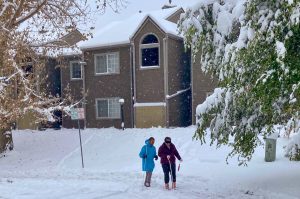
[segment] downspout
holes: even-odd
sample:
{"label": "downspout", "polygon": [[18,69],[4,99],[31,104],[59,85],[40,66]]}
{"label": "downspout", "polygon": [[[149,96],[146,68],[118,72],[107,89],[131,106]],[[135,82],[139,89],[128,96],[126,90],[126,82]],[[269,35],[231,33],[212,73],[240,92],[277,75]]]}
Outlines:
{"label": "downspout", "polygon": [[169,102],[167,98],[168,92],[169,92],[168,83],[168,35],[166,35],[166,36],[163,40],[163,48],[164,66],[164,84],[165,98],[166,108],[165,119],[166,127],[169,128]]}
{"label": "downspout", "polygon": [[194,61],[193,58],[192,51],[190,48],[189,52],[190,50],[190,68],[191,66],[190,70],[191,78],[190,77],[191,81],[190,83],[191,87],[191,104],[192,120],[192,125],[194,125],[195,117],[196,117],[194,113],[194,78],[193,65]]}
{"label": "downspout", "polygon": [[[86,120],[87,122],[86,118],[87,114],[86,113],[86,102],[87,104],[86,99],[86,87],[85,89],[86,85],[85,80],[86,80],[85,76],[85,72],[86,64],[84,64],[80,66],[84,68],[82,68],[83,82],[83,100],[84,116],[84,129],[86,129]],[[82,54],[82,58],[83,62],[85,62],[84,55],[84,51]]]}
{"label": "downspout", "polygon": [[[60,92],[60,96],[63,101],[62,91],[63,93],[63,79],[62,74],[63,76],[62,67],[62,63],[65,61],[65,58],[63,58],[63,62],[61,60],[59,64],[60,74],[60,88],[61,86]],[[62,111],[61,118],[61,126],[64,127],[64,114]]]}
{"label": "downspout", "polygon": [[134,127],[134,112],[133,108],[134,102],[134,96],[133,79],[133,43],[130,43],[130,81],[131,91],[130,95],[131,97],[130,102],[131,118],[131,127]]}
{"label": "downspout", "polygon": [[132,57],[132,64],[131,64],[133,79],[132,78],[133,86],[133,94],[132,98],[133,102],[132,106],[133,118],[133,128],[136,128],[136,112],[134,106],[134,105],[136,102],[136,70],[135,72],[136,66],[136,57],[135,52],[136,54],[134,42],[132,42],[131,44],[132,48],[131,46],[132,53],[131,51]]}

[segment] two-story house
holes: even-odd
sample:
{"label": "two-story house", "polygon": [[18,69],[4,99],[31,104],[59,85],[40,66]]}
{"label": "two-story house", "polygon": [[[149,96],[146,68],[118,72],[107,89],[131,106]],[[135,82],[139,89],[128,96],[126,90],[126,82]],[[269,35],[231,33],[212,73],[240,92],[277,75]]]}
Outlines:
{"label": "two-story house", "polygon": [[[65,66],[61,70],[62,91],[68,87],[75,101],[85,98],[84,106],[86,117],[81,125],[90,128],[121,127],[121,102],[123,102],[125,128],[146,128],[154,126],[171,127],[191,125],[195,107],[193,104],[197,104],[198,100],[203,101],[208,93],[212,91],[214,85],[210,81],[201,71],[191,69],[191,54],[189,50],[185,50],[182,36],[178,34],[177,23],[184,9],[175,7],[147,13],[138,13],[127,19],[109,24],[98,31],[93,38],[80,44],[82,54],[71,55],[65,57]],[[77,128],[76,122],[66,115],[63,119],[63,128]],[[204,82],[205,87],[192,87],[197,81]]]}

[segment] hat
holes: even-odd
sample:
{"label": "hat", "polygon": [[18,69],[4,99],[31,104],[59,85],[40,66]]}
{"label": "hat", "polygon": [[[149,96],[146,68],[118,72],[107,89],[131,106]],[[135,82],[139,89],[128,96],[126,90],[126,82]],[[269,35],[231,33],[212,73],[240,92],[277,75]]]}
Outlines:
{"label": "hat", "polygon": [[149,140],[150,141],[151,140],[155,140],[154,137],[150,137]]}
{"label": "hat", "polygon": [[166,137],[164,141],[166,142],[164,143],[171,143],[171,138],[170,137]]}

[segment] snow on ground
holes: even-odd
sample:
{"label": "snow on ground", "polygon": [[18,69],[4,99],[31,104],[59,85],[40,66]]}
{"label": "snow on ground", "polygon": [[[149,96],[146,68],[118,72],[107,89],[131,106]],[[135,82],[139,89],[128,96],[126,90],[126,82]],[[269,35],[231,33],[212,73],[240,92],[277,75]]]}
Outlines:
{"label": "snow on ground", "polygon": [[[81,164],[78,134],[78,130],[68,130],[64,129],[60,131],[48,130],[44,132],[30,131],[17,131],[13,133],[15,145],[15,151],[6,153],[5,157],[0,158],[0,199],[45,199],[60,198],[69,199],[128,198],[159,198],[201,199],[212,198],[251,199],[255,198],[290,199],[300,198],[300,171],[300,164],[296,162],[289,162],[284,156],[283,147],[287,141],[283,139],[278,140],[277,159],[274,163],[264,163],[264,148],[259,148],[254,157],[247,167],[238,167],[236,160],[231,159],[228,166],[224,160],[230,149],[224,147],[218,150],[208,145],[202,145],[197,141],[192,141],[192,136],[196,127],[185,128],[165,129],[160,128],[146,129],[128,129],[124,131],[113,129],[88,129],[83,131],[85,169],[81,169]],[[158,161],[153,176],[152,188],[143,188],[143,181],[144,175],[141,171],[141,160],[137,157],[145,139],[153,135],[156,139],[156,148],[160,146],[165,136],[171,136],[182,156],[184,161],[178,174],[178,189],[174,191],[167,191],[163,189],[163,173]]]}

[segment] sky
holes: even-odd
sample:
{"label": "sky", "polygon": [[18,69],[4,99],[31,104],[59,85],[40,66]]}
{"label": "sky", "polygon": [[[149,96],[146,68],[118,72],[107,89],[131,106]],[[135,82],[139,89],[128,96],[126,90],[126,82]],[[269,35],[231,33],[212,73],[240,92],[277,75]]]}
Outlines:
{"label": "sky", "polygon": [[[125,7],[118,13],[113,12],[111,9],[107,9],[105,13],[103,14],[99,14],[94,18],[97,19],[93,22],[95,23],[97,28],[102,27],[113,21],[118,21],[130,16],[140,11],[140,10],[144,12],[161,9],[161,7],[169,2],[168,0],[126,0],[128,3],[126,7]],[[184,8],[194,5],[196,3],[200,1],[198,0],[173,0],[171,3]]]}

